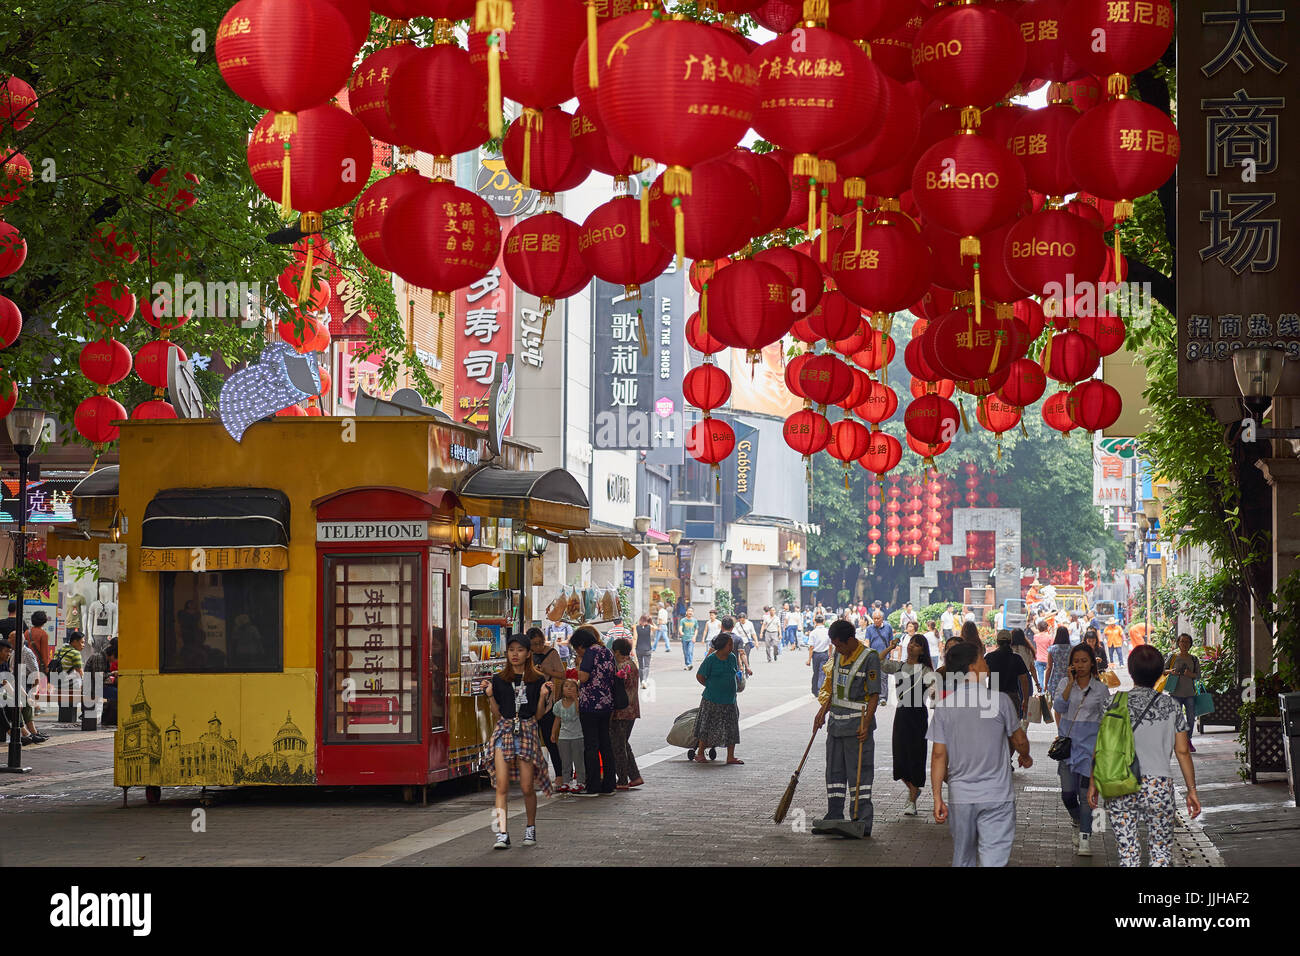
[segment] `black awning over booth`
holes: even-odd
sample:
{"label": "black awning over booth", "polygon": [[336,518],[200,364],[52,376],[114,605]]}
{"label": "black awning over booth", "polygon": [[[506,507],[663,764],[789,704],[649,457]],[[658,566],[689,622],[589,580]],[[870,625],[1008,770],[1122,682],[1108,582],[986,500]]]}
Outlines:
{"label": "black awning over booth", "polygon": [[192,562],[181,553],[203,548],[212,556],[206,563],[207,570],[242,569],[282,570],[287,567],[287,549],[289,537],[290,505],[287,495],[276,489],[238,487],[232,488],[170,489],[159,493],[147,505],[141,527],[142,536],[140,566],[142,570],[180,570],[189,568]]}
{"label": "black awning over booth", "polygon": [[516,471],[495,467],[485,467],[469,475],[457,491],[461,506],[469,515],[517,519],[533,527],[561,530],[584,530],[589,522],[589,502],[581,486],[571,474],[560,468],[543,471]]}

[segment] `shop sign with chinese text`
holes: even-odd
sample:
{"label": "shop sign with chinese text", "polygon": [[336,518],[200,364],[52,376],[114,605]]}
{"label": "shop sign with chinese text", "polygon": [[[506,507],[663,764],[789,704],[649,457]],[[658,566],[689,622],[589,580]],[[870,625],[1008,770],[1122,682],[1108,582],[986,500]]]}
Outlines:
{"label": "shop sign with chinese text", "polygon": [[1300,8],[1287,0],[1185,0],[1178,4],[1178,117],[1182,148],[1178,167],[1177,260],[1179,395],[1202,397],[1237,397],[1231,357],[1242,346],[1267,345],[1284,349],[1288,359],[1279,394],[1300,396],[1300,309],[1295,271],[1300,255],[1300,168],[1300,119],[1284,112],[1289,100],[1294,113],[1298,96],[1296,58],[1300,35],[1295,28]]}
{"label": "shop sign with chinese text", "polygon": [[1094,448],[1093,461],[1093,505],[1100,507],[1116,507],[1129,508],[1132,504],[1132,470],[1126,466],[1125,459],[1105,449],[1099,442]]}
{"label": "shop sign with chinese text", "polygon": [[[479,428],[487,428],[491,416],[490,395],[498,364],[514,350],[514,316],[516,289],[507,276],[499,254],[493,269],[483,278],[456,292],[455,353],[454,384],[456,421]],[[508,232],[514,220],[504,219],[501,223],[503,233]]]}

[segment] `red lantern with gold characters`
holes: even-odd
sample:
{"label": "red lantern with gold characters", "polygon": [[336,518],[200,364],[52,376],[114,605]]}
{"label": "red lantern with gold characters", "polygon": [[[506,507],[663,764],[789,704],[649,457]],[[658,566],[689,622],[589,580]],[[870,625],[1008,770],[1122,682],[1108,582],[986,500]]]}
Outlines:
{"label": "red lantern with gold characters", "polygon": [[106,395],[92,395],[81,402],[74,411],[74,426],[79,433],[94,445],[102,445],[117,439],[121,428],[112,423],[128,417],[125,408],[119,403]]}
{"label": "red lantern with gold characters", "polygon": [[1115,388],[1100,380],[1091,379],[1078,385],[1070,391],[1067,401],[1067,411],[1072,421],[1081,428],[1087,431],[1096,431],[1110,427],[1117,421],[1122,410],[1122,398]]}
{"label": "red lantern with gold characters", "polygon": [[1042,406],[1042,416],[1045,422],[1050,427],[1063,433],[1068,433],[1076,426],[1069,412],[1069,391],[1062,390],[1045,399]]}
{"label": "red lantern with gold characters", "polygon": [[805,458],[825,448],[830,438],[830,424],[825,416],[805,407],[787,418],[783,426],[783,435],[787,445]]}
{"label": "red lantern with gold characters", "polygon": [[1020,423],[1021,415],[1019,407],[1004,400],[995,395],[988,395],[980,400],[977,407],[977,417],[979,424],[987,430],[996,434],[1000,434],[1010,430]]}
{"label": "red lantern with gold characters", "polygon": [[7,126],[14,130],[23,130],[33,121],[38,100],[36,93],[32,86],[20,78],[13,75],[0,79],[0,127]]}
{"label": "red lantern with gold characters", "polygon": [[876,475],[883,475],[892,470],[901,460],[902,445],[896,438],[882,431],[872,431],[869,436],[869,440],[866,450],[858,459],[863,468]]}
{"label": "red lantern with gold characters", "polygon": [[1038,363],[1028,358],[1020,358],[1011,363],[1007,380],[1001,387],[998,393],[1002,399],[1011,405],[1021,408],[1032,404],[1042,397],[1046,387],[1046,376]]}
{"label": "red lantern with gold characters", "polygon": [[361,252],[372,264],[386,271],[393,271],[391,263],[384,252],[382,236],[383,223],[388,212],[399,198],[424,182],[417,170],[405,168],[378,180],[362,193],[354,207],[353,220],[353,233]]}
{"label": "red lantern with gold characters", "polygon": [[[1021,77],[1027,54],[1025,42],[1013,18],[989,6],[960,5],[938,10],[926,18],[913,43],[912,63],[916,78],[932,96],[941,102],[960,107],[987,107],[1006,96]],[[978,126],[978,118],[962,124],[967,128]]]}
{"label": "red lantern with gold characters", "polygon": [[646,242],[640,240],[641,211],[639,202],[625,195],[610,200],[593,210],[584,222],[579,237],[579,252],[595,276],[607,282],[624,286],[630,297],[639,298],[639,286],[661,274],[672,258],[672,252],[653,240]]}
{"label": "red lantern with gold characters", "polygon": [[813,356],[802,363],[798,370],[797,379],[800,392],[810,400],[823,408],[827,405],[839,403],[853,387],[853,380],[849,366],[833,355],[828,353]]}
{"label": "red lantern with gold characters", "polygon": [[862,308],[878,312],[895,312],[906,308],[923,295],[930,282],[930,251],[917,229],[909,223],[880,222],[863,227],[860,241],[855,233],[846,234],[834,251],[831,269],[837,288]]}
{"label": "red lantern with gold characters", "polygon": [[543,310],[549,312],[557,300],[566,298],[585,288],[593,276],[578,251],[581,232],[580,227],[556,212],[546,212],[520,220],[505,238],[502,260],[509,277],[523,290],[540,298]]}
{"label": "red lantern with gold characters", "polygon": [[163,339],[146,343],[137,351],[134,363],[134,370],[143,382],[157,389],[166,389],[168,381],[168,370],[171,350],[177,350],[179,361],[184,362],[189,356],[175,343]]}
{"label": "red lantern with gold characters", "polygon": [[[1127,76],[1141,72],[1157,62],[1173,40],[1174,18],[1171,0],[1147,0],[1125,4],[1099,0],[1069,0],[1062,12],[1061,30],[1070,55],[1088,73],[1112,78],[1108,86],[1113,95],[1127,90]],[[1104,37],[1104,43],[1096,42],[1099,35]]]}
{"label": "red lantern with gold characters", "polygon": [[954,403],[937,395],[926,395],[909,403],[904,416],[904,424],[908,434],[919,442],[929,444],[948,442],[955,436],[960,426],[960,419],[957,407]]}
{"label": "red lantern with gold characters", "polygon": [[715,364],[707,362],[688,371],[683,380],[682,386],[684,399],[688,404],[705,411],[710,411],[725,405],[731,394],[731,384],[729,376]]}
{"label": "red lantern with gold characters", "polygon": [[[487,109],[488,78],[471,61],[468,53],[452,42],[440,42],[428,47],[419,48],[396,67],[390,80],[387,97],[388,116],[399,145],[431,153],[438,164],[449,163],[449,157],[478,147],[490,138]],[[435,89],[439,95],[429,95]]]}
{"label": "red lantern with gold characters", "polygon": [[348,108],[363,124],[372,137],[384,143],[401,145],[400,134],[388,113],[388,96],[392,77],[399,66],[420,49],[409,42],[399,42],[393,45],[377,51],[364,59],[352,74],[348,82]]}
{"label": "red lantern with gold characters", "polygon": [[849,462],[857,460],[867,453],[870,443],[871,434],[862,423],[847,418],[832,424],[831,435],[826,448],[827,454],[844,463],[846,470]]}
{"label": "red lantern with gold characters", "polygon": [[789,331],[794,318],[791,308],[792,287],[784,272],[772,264],[755,260],[741,260],[718,272],[709,285],[709,331],[726,345],[747,350],[752,360],[762,348],[778,340]]}
{"label": "red lantern with gold characters", "polygon": [[506,132],[502,147],[502,155],[512,176],[527,189],[536,189],[545,194],[553,194],[573,189],[582,183],[591,172],[591,167],[577,150],[572,137],[572,116],[557,106],[539,111],[529,111],[512,122]]}
{"label": "red lantern with gold characters", "polygon": [[1012,278],[1028,295],[1052,295],[1051,288],[1065,289],[1073,276],[1078,283],[1090,281],[1088,277],[1100,275],[1107,255],[1107,250],[1100,231],[1081,217],[1060,209],[1043,209],[1016,222],[1007,233],[1003,247],[1003,254],[1006,267]]}
{"label": "red lantern with gold characters", "polygon": [[704,464],[715,466],[731,454],[736,444],[736,436],[731,426],[724,421],[707,416],[688,430],[686,448],[692,457]]}
{"label": "red lantern with gold characters", "polygon": [[1132,214],[1132,201],[1157,189],[1166,182],[1176,169],[1180,146],[1179,135],[1170,116],[1149,104],[1125,98],[1112,101],[1087,112],[1076,122],[1067,139],[1067,153],[1071,170],[1080,187],[1098,197],[1116,201],[1115,218],[1122,221]]}

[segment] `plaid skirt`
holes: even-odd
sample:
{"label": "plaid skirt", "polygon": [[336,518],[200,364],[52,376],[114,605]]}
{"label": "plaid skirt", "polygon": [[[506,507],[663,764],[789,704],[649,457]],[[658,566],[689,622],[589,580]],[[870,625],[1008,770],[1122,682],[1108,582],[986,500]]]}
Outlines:
{"label": "plaid skirt", "polygon": [[695,725],[694,736],[705,747],[729,747],[740,743],[738,708],[737,704],[718,704],[705,700],[701,701]]}
{"label": "plaid skirt", "polygon": [[524,719],[521,723],[521,734],[515,735],[513,728],[513,720],[503,718],[498,720],[490,741],[488,769],[490,780],[495,788],[496,782],[495,753],[500,750],[506,759],[509,769],[509,782],[518,783],[520,779],[519,770],[520,761],[531,763],[534,769],[534,788],[551,796],[552,789],[538,726],[535,718]]}

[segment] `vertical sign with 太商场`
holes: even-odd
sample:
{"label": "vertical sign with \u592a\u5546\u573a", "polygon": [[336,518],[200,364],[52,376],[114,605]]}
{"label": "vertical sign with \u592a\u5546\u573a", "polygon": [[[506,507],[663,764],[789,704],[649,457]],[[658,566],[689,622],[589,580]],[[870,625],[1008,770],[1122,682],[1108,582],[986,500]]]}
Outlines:
{"label": "vertical sign with \u592a\u5546\u573a", "polygon": [[1300,395],[1300,306],[1294,269],[1300,258],[1300,121],[1284,113],[1289,97],[1294,112],[1298,94],[1296,52],[1300,39],[1296,26],[1300,8],[1289,0],[1183,0],[1177,7],[1177,113],[1182,146],[1178,167],[1177,257],[1178,394],[1202,397],[1237,397],[1231,353],[1245,345],[1268,344],[1284,348],[1288,359],[1278,395]]}

